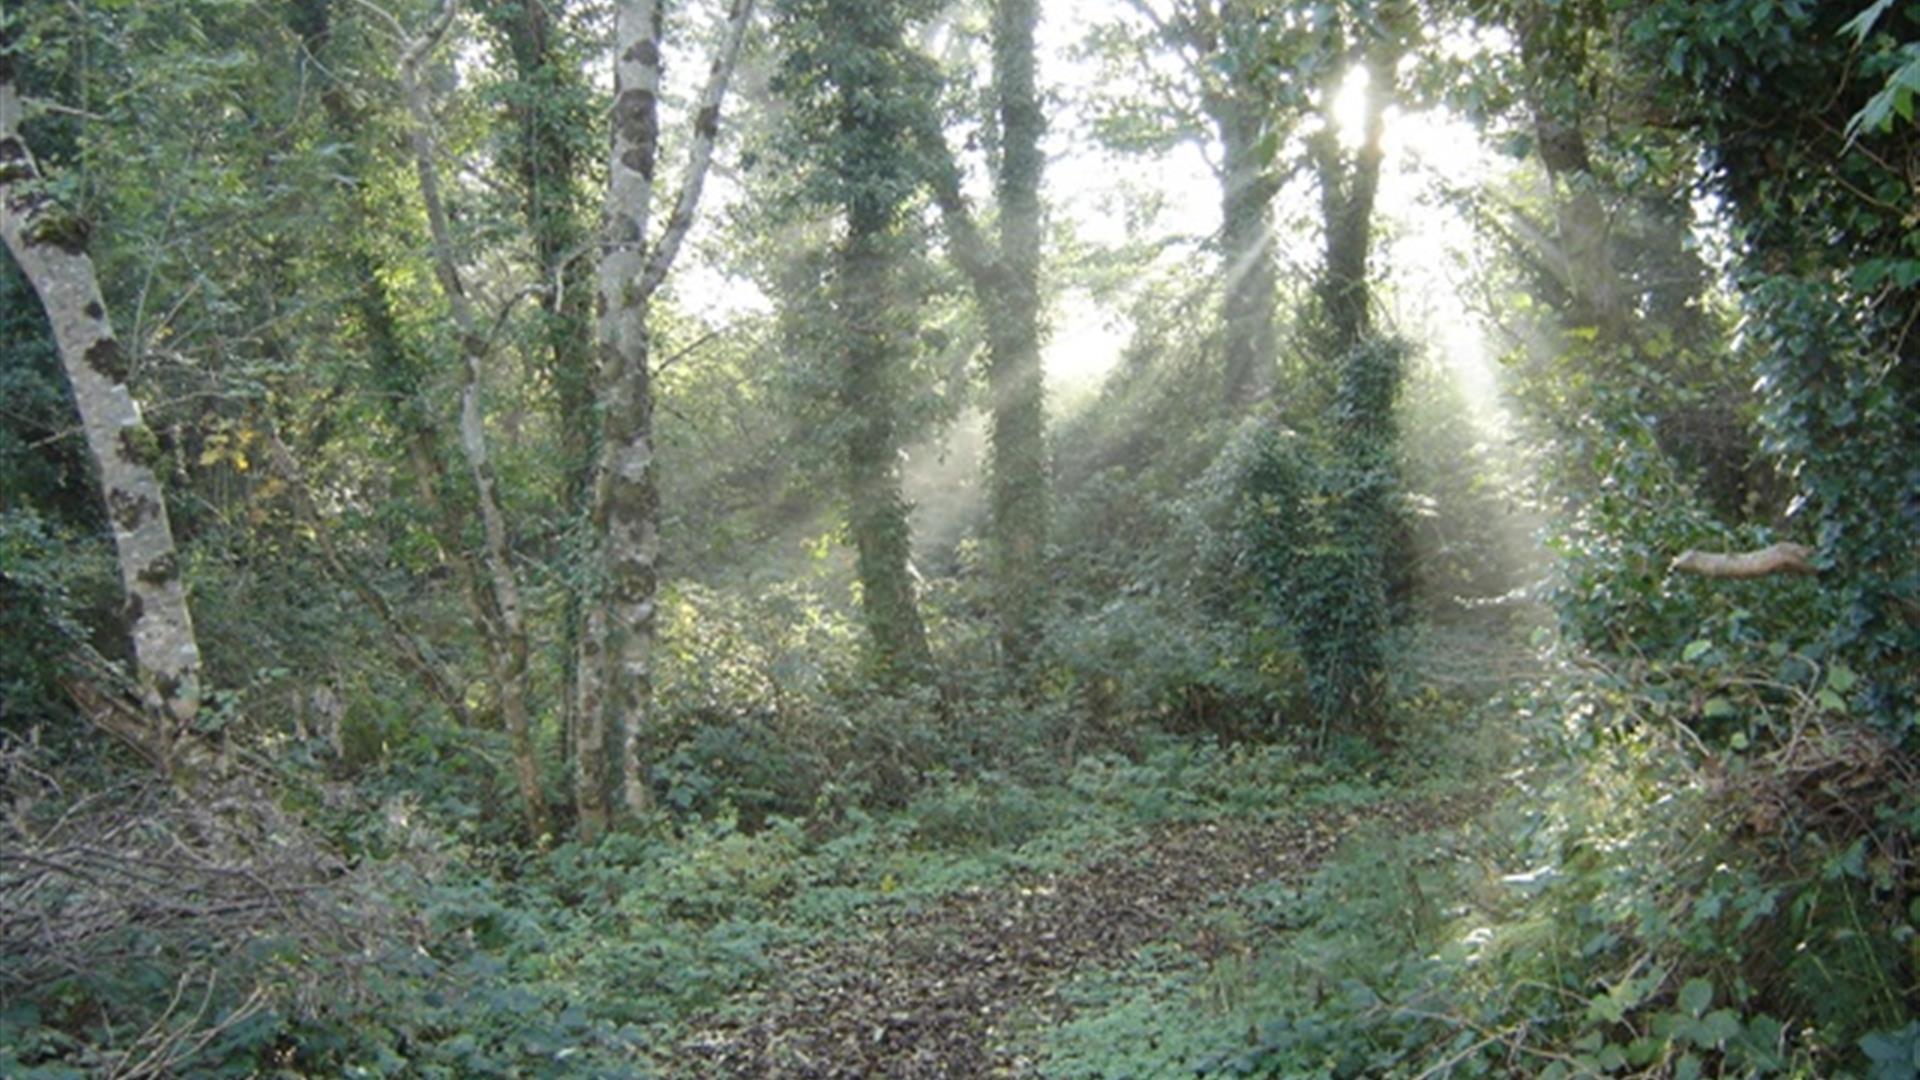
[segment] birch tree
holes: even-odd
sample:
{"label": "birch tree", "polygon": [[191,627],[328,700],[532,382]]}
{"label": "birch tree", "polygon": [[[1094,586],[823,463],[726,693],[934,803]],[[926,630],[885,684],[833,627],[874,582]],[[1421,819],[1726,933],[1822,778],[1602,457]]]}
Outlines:
{"label": "birch tree", "polygon": [[644,750],[650,719],[660,549],[658,480],[654,441],[650,327],[651,305],[672,269],[696,216],[718,135],[721,108],[753,12],[754,0],[730,0],[724,29],[695,110],[678,192],[657,238],[653,231],[661,125],[660,116],[665,0],[620,0],[615,9],[615,76],[608,186],[596,286],[598,359],[593,389],[601,420],[590,494],[590,590],[581,636],[575,707],[579,726],[575,781],[581,833],[589,841],[609,828],[607,742],[617,729],[621,800],[628,814],[644,812],[651,804]]}
{"label": "birch tree", "polygon": [[400,70],[410,125],[408,134],[432,245],[435,276],[451,314],[462,357],[459,385],[459,443],[473,487],[483,529],[483,555],[493,623],[485,628],[489,670],[512,749],[516,779],[534,839],[551,832],[528,713],[529,646],[521,595],[511,559],[506,522],[488,446],[480,389],[489,344],[460,271],[439,173],[430,99],[421,76],[424,63],[445,35],[458,9],[457,0],[446,0],[425,32],[411,37],[395,22],[393,26],[404,42]]}
{"label": "birch tree", "polygon": [[38,295],[48,316],[96,469],[113,537],[127,607],[139,688],[157,726],[144,742],[169,769],[175,763],[175,750],[197,715],[201,697],[200,655],[164,496],[154,469],[158,446],[128,388],[128,356],[114,334],[87,245],[87,225],[47,194],[44,178],[20,130],[22,111],[10,41],[0,31],[0,229],[9,250]]}

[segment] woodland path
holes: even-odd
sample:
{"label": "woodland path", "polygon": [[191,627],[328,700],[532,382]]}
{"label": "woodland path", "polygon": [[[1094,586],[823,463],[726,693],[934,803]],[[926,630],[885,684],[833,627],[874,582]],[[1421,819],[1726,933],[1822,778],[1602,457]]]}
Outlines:
{"label": "woodland path", "polygon": [[856,926],[828,941],[778,954],[757,1008],[747,1017],[710,1017],[678,1050],[675,1075],[802,1078],[1022,1076],[1032,1072],[1014,1037],[1018,1029],[1062,1022],[1073,1010],[1059,992],[1070,976],[1124,963],[1139,947],[1173,942],[1206,963],[1230,946],[1211,935],[1195,917],[1230,903],[1238,889],[1275,879],[1300,880],[1327,859],[1344,836],[1363,821],[1421,830],[1465,820],[1484,800],[1462,797],[1436,803],[1388,802],[1355,809],[1322,811],[1271,821],[1216,820],[1162,825],[1142,840],[1066,874],[1021,877],[961,891],[918,906],[888,905],[863,911]]}

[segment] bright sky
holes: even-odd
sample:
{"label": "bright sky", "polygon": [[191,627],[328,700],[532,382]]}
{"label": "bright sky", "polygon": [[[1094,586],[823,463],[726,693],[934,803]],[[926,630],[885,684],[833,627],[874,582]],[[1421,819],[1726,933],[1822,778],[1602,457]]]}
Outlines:
{"label": "bright sky", "polygon": [[[1059,106],[1049,118],[1045,191],[1052,223],[1065,226],[1084,244],[1113,248],[1129,240],[1129,229],[1192,241],[1171,246],[1162,259],[1190,263],[1201,255],[1196,246],[1220,228],[1218,186],[1201,145],[1190,140],[1155,160],[1113,154],[1093,143],[1086,109],[1104,76],[1097,63],[1074,58],[1089,28],[1126,11],[1113,0],[1050,0],[1039,31],[1043,91]],[[1479,326],[1457,294],[1477,249],[1472,227],[1433,194],[1436,177],[1458,186],[1474,184],[1506,166],[1468,122],[1442,111],[1409,114],[1389,110],[1386,127],[1386,161],[1377,208],[1376,264],[1388,273],[1391,315],[1401,330],[1442,353],[1471,400],[1480,405],[1489,432],[1501,430],[1494,376]],[[1060,293],[1050,313],[1045,357],[1053,409],[1058,414],[1084,403],[1118,361],[1131,332],[1124,296],[1105,306],[1081,289]],[[675,292],[712,323],[770,310],[770,301],[749,283],[726,278],[697,256],[684,263]],[[1358,140],[1365,85],[1364,73],[1349,79],[1334,109],[1345,139]],[[1318,237],[1276,236],[1284,267],[1310,268],[1317,258]],[[1279,208],[1279,220],[1312,210],[1310,187],[1295,186],[1290,196],[1310,201]],[[722,179],[703,218],[710,229],[720,200],[739,195]],[[1157,214],[1143,221],[1141,207],[1157,204]]]}

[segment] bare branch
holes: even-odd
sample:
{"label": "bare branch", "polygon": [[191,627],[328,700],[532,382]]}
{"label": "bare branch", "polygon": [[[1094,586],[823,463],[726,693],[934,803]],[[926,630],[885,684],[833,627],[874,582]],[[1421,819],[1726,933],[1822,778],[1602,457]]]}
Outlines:
{"label": "bare branch", "polygon": [[1669,570],[1714,578],[1737,579],[1754,579],[1783,574],[1807,576],[1817,575],[1818,569],[1811,563],[1815,549],[1800,544],[1781,542],[1756,551],[1730,554],[1689,550],[1674,560]]}

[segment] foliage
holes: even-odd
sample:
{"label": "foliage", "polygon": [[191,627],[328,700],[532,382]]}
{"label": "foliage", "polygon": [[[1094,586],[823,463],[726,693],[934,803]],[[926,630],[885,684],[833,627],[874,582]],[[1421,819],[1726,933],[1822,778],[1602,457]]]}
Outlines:
{"label": "foliage", "polygon": [[1244,528],[1249,560],[1265,592],[1267,604],[1302,649],[1322,742],[1336,719],[1376,736],[1384,719],[1387,688],[1388,562],[1398,529],[1397,433],[1392,419],[1406,352],[1398,342],[1382,340],[1365,344],[1344,359],[1327,451],[1320,458],[1290,435],[1260,431],[1246,467]]}

